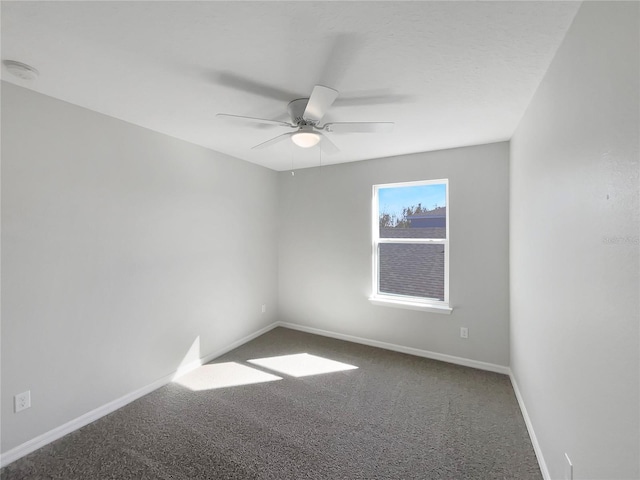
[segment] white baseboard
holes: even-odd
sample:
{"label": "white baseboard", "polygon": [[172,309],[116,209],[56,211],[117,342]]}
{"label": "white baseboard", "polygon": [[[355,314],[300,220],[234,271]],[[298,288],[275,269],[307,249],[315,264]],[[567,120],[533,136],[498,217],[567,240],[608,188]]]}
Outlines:
{"label": "white baseboard", "polygon": [[18,459],[54,441],[99,419],[169,383],[178,376],[209,362],[214,359],[234,349],[275,328],[279,324],[273,323],[265,327],[191,363],[170,374],[163,377],[139,389],[129,393],[68,422],[34,438],[0,455],[0,468],[4,467]]}
{"label": "white baseboard", "polygon": [[98,419],[163,386],[171,381],[173,375],[169,375],[158,380],[148,385],[112,401],[64,424],[40,435],[2,454],[0,461],[0,466],[3,467],[24,456],[76,430],[81,428]]}
{"label": "white baseboard", "polygon": [[26,442],[0,455],[0,468],[5,466],[22,457],[134,401],[169,383],[177,377],[230,351],[279,326],[305,332],[385,349],[460,365],[509,375],[519,405],[523,415],[544,480],[551,480],[539,445],[516,381],[509,367],[474,360],[465,358],[398,345],[314,328],[285,322],[275,322],[216,351],[179,369],[172,373],[161,378],[150,384],[132,392],[110,402]]}
{"label": "white baseboard", "polygon": [[509,367],[455,356],[413,348],[365,338],[318,329],[301,325],[284,322],[276,322],[276,325],[305,332],[338,339],[408,354],[474,368],[503,374],[509,375],[510,371]]}
{"label": "white baseboard", "polygon": [[530,439],[544,480],[551,480],[551,478],[523,399],[510,367],[503,366],[450,355],[412,348],[369,339],[327,331],[306,326],[284,322],[276,322],[276,326],[288,328],[305,332],[385,349],[451,363],[508,375],[514,390],[517,401],[523,416]]}
{"label": "white baseboard", "polygon": [[515,378],[512,371],[509,368],[509,375],[520,409],[522,413],[531,442],[544,480],[551,480],[551,478],[539,444],[533,428],[533,425],[529,416],[522,396]]}
{"label": "white baseboard", "polygon": [[228,345],[216,351],[186,365],[179,367],[171,376],[171,381],[200,366],[208,363],[220,356],[264,334],[278,326],[278,322],[275,322],[267,326]]}

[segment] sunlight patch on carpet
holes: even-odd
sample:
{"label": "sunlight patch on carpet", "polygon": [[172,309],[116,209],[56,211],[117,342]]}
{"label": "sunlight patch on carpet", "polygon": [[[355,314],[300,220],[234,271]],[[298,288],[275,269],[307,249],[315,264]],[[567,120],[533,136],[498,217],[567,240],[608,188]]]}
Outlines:
{"label": "sunlight patch on carpet", "polygon": [[266,382],[281,380],[282,378],[256,369],[233,362],[224,362],[226,363],[208,364],[197,368],[174,380],[174,382],[184,387],[194,391],[200,391]]}
{"label": "sunlight patch on carpet", "polygon": [[305,353],[295,354],[248,360],[249,362],[274,371],[296,377],[300,377],[348,370],[357,369],[358,367],[344,363]]}

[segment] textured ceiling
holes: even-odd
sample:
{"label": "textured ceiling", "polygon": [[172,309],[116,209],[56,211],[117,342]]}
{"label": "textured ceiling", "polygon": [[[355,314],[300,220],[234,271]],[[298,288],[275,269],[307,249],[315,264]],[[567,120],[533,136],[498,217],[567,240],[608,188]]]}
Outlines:
{"label": "textured ceiling", "polygon": [[[2,71],[2,79],[123,120],[277,170],[382,157],[505,140],[510,138],[581,4],[577,2],[141,2],[78,2],[2,2],[2,59],[18,60],[36,67],[41,72],[37,81],[22,81]],[[396,125],[392,134],[332,134],[331,139],[342,151],[334,156],[320,155],[319,148],[301,149],[286,141],[266,150],[250,150],[253,146],[288,130],[277,127],[255,127],[225,122],[215,117],[218,112],[285,120],[288,101],[308,96],[316,83],[340,90],[340,96],[323,121],[393,121]]]}

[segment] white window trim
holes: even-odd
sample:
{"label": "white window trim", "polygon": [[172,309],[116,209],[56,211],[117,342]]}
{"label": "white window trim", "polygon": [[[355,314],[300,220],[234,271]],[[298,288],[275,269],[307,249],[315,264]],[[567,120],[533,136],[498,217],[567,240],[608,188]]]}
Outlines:
{"label": "white window trim", "polygon": [[[450,246],[449,220],[450,216],[449,199],[449,184],[448,179],[432,180],[373,185],[372,210],[372,293],[369,299],[372,304],[376,305],[424,311],[445,314],[450,314],[453,310],[450,304],[449,291],[449,266]],[[379,238],[379,207],[378,188],[387,188],[426,185],[432,184],[446,184],[446,239]],[[386,294],[378,292],[379,279],[378,258],[378,247],[380,243],[431,244],[441,244],[445,246],[444,286],[444,301],[433,299]]]}
{"label": "white window trim", "polygon": [[436,300],[431,303],[425,302],[410,301],[405,299],[405,297],[386,295],[382,296],[372,296],[368,298],[370,302],[375,305],[413,310],[424,311],[443,314],[449,314],[453,311],[452,307],[443,304],[443,302]]}

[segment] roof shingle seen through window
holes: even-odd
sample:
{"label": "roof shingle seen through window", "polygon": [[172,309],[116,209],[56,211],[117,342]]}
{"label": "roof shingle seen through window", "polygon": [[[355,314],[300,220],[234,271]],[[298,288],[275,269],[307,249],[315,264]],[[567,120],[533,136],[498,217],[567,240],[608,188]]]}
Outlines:
{"label": "roof shingle seen through window", "polygon": [[379,247],[379,292],[383,293],[406,296],[434,298],[444,301],[444,245],[438,244],[399,244],[381,243]]}
{"label": "roof shingle seen through window", "polygon": [[380,238],[427,238],[442,239],[446,238],[446,228],[444,227],[409,228],[395,227],[381,227],[379,233]]}

